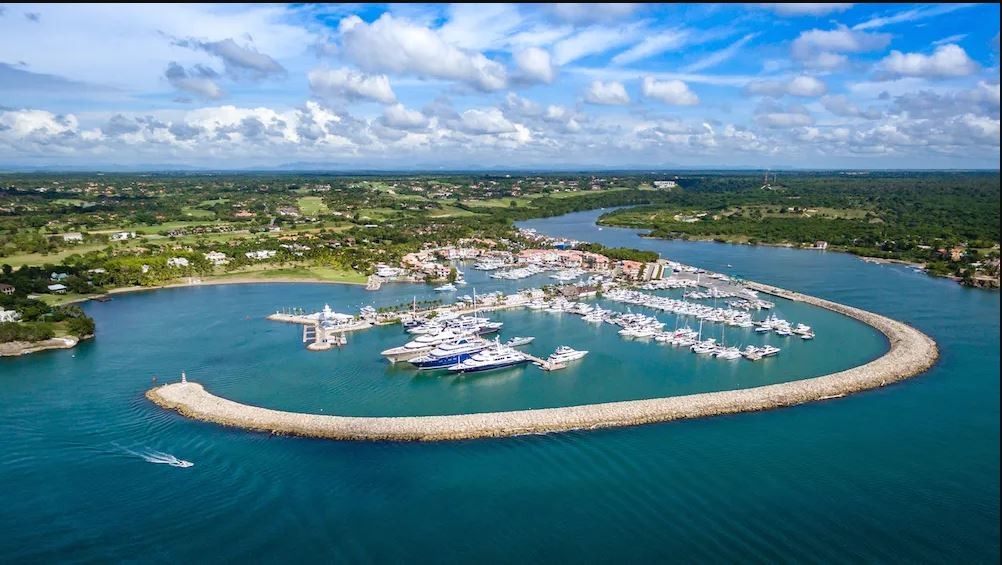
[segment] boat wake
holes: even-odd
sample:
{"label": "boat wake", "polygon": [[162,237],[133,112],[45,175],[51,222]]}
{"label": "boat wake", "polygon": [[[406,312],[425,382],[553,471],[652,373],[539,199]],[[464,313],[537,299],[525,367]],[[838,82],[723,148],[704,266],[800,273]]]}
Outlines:
{"label": "boat wake", "polygon": [[185,468],[191,467],[195,464],[186,460],[180,459],[173,455],[144,447],[138,450],[129,449],[113,442],[113,445],[122,452],[132,456],[141,458],[147,462],[157,464],[166,464],[174,467]]}

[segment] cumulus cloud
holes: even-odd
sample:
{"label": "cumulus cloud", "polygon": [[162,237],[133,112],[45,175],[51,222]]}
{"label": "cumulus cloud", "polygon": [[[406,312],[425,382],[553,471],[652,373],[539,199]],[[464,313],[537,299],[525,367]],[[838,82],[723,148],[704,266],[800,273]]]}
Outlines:
{"label": "cumulus cloud", "polygon": [[782,129],[807,126],[811,125],[815,122],[807,109],[799,105],[780,106],[774,103],[766,103],[759,106],[756,110],[756,120],[758,124],[766,128],[777,129]]}
{"label": "cumulus cloud", "polygon": [[843,12],[851,8],[855,4],[849,3],[763,3],[757,5],[763,8],[767,9],[781,16],[789,16],[793,17],[804,16],[821,16],[839,12]]}
{"label": "cumulus cloud", "polygon": [[947,44],[936,48],[932,55],[917,53],[904,53],[894,50],[877,65],[877,78],[918,77],[937,79],[965,76],[973,74],[978,71],[978,66],[959,45]]}
{"label": "cumulus cloud", "polygon": [[311,70],[308,74],[309,85],[313,92],[323,97],[356,100],[364,99],[376,101],[385,104],[392,104],[397,100],[386,75],[369,75],[346,68],[334,69],[317,69]]}
{"label": "cumulus cloud", "polygon": [[492,134],[507,133],[516,131],[516,126],[504,116],[500,110],[496,108],[481,109],[474,108],[463,111],[457,126],[463,132],[474,134]]}
{"label": "cumulus cloud", "polygon": [[847,61],[846,53],[863,53],[882,49],[887,46],[891,38],[888,34],[851,30],[844,26],[840,26],[832,30],[826,30],[814,29],[802,31],[794,41],[791,47],[791,53],[801,64],[807,67],[821,69],[833,69],[844,65]]}
{"label": "cumulus cloud", "polygon": [[214,42],[191,39],[178,40],[173,43],[177,45],[203,51],[222,60],[227,74],[234,78],[241,78],[245,77],[258,78],[285,74],[285,68],[268,55],[260,52],[251,46],[240,46],[231,37],[223,40]]}
{"label": "cumulus cloud", "polygon": [[458,81],[483,91],[497,90],[505,87],[508,76],[503,65],[486,57],[481,53],[465,51],[448,44],[433,30],[393,16],[387,13],[370,24],[355,16],[342,19],[339,25],[342,55],[364,70],[371,72],[388,72],[432,78]]}
{"label": "cumulus cloud", "polygon": [[526,81],[533,82],[551,83],[556,76],[557,71],[551,59],[549,52],[543,49],[536,47],[530,47],[517,52],[513,55],[513,59],[519,71],[520,78]]}
{"label": "cumulus cloud", "polygon": [[769,80],[752,81],[745,86],[745,93],[752,95],[778,97],[786,95],[805,97],[814,97],[824,95],[827,91],[827,87],[824,82],[812,76],[804,75],[799,75],[787,81]]}
{"label": "cumulus cloud", "polygon": [[420,129],[427,127],[429,120],[419,111],[407,109],[403,104],[396,104],[383,107],[383,116],[379,119],[383,125],[394,128],[407,130]]}
{"label": "cumulus cloud", "polygon": [[861,109],[859,106],[852,102],[844,95],[832,95],[822,97],[820,101],[823,107],[832,114],[842,117],[861,118],[872,120],[881,118],[883,114],[879,109],[872,107],[866,110]]}
{"label": "cumulus cloud", "polygon": [[697,95],[693,93],[683,81],[679,80],[675,80],[659,81],[650,76],[645,76],[641,82],[641,91],[644,96],[648,98],[654,98],[666,104],[675,105],[695,105],[699,103],[699,99]]}
{"label": "cumulus cloud", "polygon": [[210,68],[200,65],[196,65],[189,71],[177,63],[172,61],[168,65],[164,75],[168,82],[176,89],[208,99],[217,99],[224,96],[224,90],[215,82],[218,74]]}
{"label": "cumulus cloud", "polygon": [[622,83],[615,81],[604,82],[596,80],[591,83],[585,93],[585,100],[590,103],[601,105],[625,105],[630,103],[630,98],[625,89]]}
{"label": "cumulus cloud", "polygon": [[805,75],[801,75],[794,78],[787,84],[786,89],[787,93],[794,96],[807,97],[815,97],[823,95],[827,92],[827,88],[824,82],[814,77]]}

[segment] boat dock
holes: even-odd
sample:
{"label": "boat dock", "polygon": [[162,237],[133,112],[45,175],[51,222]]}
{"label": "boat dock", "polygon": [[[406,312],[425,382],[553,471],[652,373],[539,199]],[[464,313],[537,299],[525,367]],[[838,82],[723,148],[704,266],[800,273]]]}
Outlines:
{"label": "boat dock", "polygon": [[554,363],[527,353],[521,353],[535,365],[546,371],[552,371],[566,368],[566,364],[560,363]]}

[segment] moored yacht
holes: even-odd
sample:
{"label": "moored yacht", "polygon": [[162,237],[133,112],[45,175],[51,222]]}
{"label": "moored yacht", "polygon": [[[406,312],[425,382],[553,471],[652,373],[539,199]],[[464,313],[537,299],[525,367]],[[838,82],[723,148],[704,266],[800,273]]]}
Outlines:
{"label": "moored yacht", "polygon": [[547,362],[551,363],[560,364],[581,359],[588,354],[588,351],[583,351],[575,350],[567,346],[560,346],[548,357]]}
{"label": "moored yacht", "polygon": [[449,368],[449,372],[462,373],[483,372],[526,364],[529,360],[526,356],[512,348],[496,343],[496,345],[477,353],[460,363]]}
{"label": "moored yacht", "polygon": [[419,369],[425,370],[444,369],[455,365],[471,357],[475,354],[489,347],[490,343],[482,338],[469,336],[440,344],[425,355],[410,359],[409,362]]}

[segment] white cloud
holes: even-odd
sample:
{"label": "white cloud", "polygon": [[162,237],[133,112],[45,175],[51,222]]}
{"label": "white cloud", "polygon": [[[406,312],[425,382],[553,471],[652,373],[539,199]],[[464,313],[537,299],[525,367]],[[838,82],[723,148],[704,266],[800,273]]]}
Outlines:
{"label": "white cloud", "polygon": [[978,66],[967,54],[962,48],[954,44],[946,44],[936,48],[932,55],[926,55],[919,53],[903,53],[899,51],[893,51],[877,65],[879,77],[900,77],[905,76],[931,78],[935,79],[965,76],[973,74],[978,71]]}
{"label": "white cloud", "polygon": [[772,11],[778,15],[783,16],[822,16],[837,12],[843,12],[851,8],[855,4],[849,3],[765,3],[757,5]]}
{"label": "white cloud", "polygon": [[843,117],[872,119],[879,119],[883,114],[880,110],[872,107],[867,110],[863,110],[857,105],[849,100],[847,96],[843,95],[823,96],[820,101],[823,107],[831,113],[837,116]]}
{"label": "white cloud", "polygon": [[638,44],[612,58],[612,63],[618,65],[626,65],[681,47],[686,44],[690,36],[690,31],[682,29],[664,30],[653,33]]}
{"label": "white cloud", "polygon": [[74,132],[79,125],[76,117],[72,114],[61,116],[43,110],[26,109],[7,111],[0,113],[0,125],[4,125],[0,132],[6,132],[18,138],[23,138],[35,135],[51,136]]}
{"label": "white cloud", "polygon": [[647,76],[642,79],[641,86],[641,92],[645,97],[657,99],[667,104],[674,105],[695,105],[699,103],[699,99],[697,95],[693,93],[683,81],[678,80],[658,81],[651,76]]}
{"label": "white cloud", "polygon": [[553,46],[554,60],[560,66],[590,55],[602,53],[634,41],[636,37],[637,25],[632,25],[613,28],[595,26],[583,29],[573,35],[559,41]]}
{"label": "white cloud", "polygon": [[890,16],[878,17],[872,18],[857,25],[853,26],[853,30],[860,30],[875,29],[894,24],[914,21],[946,14],[962,9],[976,6],[976,4],[958,4],[944,4],[927,7],[909,9]]}
{"label": "white cloud", "polygon": [[792,96],[809,97],[821,96],[827,92],[827,87],[824,82],[814,77],[806,75],[799,75],[787,81],[769,80],[750,81],[745,88],[745,92],[752,95],[778,97],[788,94]]}
{"label": "white cloud", "polygon": [[520,72],[520,76],[524,79],[533,82],[551,83],[556,77],[557,71],[551,60],[549,52],[543,49],[536,47],[530,47],[514,53],[513,59]]}
{"label": "white cloud", "polygon": [[472,108],[462,112],[457,127],[464,132],[479,135],[509,133],[517,131],[516,125],[507,119],[499,109],[495,108],[480,109]]}
{"label": "white cloud", "polygon": [[344,98],[348,100],[369,99],[385,104],[392,104],[397,100],[386,75],[369,75],[346,68],[334,69],[323,69],[319,68],[311,70],[308,74],[309,85],[313,92],[324,97]]}
{"label": "white cloud", "polygon": [[428,125],[429,121],[421,112],[408,109],[400,103],[383,107],[383,115],[380,121],[386,126],[405,130],[414,129],[423,129]]}
{"label": "white cloud", "polygon": [[789,82],[786,89],[789,94],[794,96],[809,97],[815,97],[823,95],[827,92],[827,88],[824,82],[814,77],[805,75],[801,75],[794,78]]}
{"label": "white cloud", "polygon": [[934,41],[932,44],[936,46],[952,43],[956,43],[966,38],[968,34],[963,33],[961,34],[956,34],[945,37],[939,40]]}
{"label": "white cloud", "polygon": [[630,103],[630,98],[625,89],[622,83],[615,81],[604,82],[596,80],[591,83],[586,91],[585,98],[588,103],[603,105],[625,105]]}
{"label": "white cloud", "polygon": [[636,3],[554,3],[547,6],[549,12],[559,20],[575,24],[598,23],[621,18],[631,15],[641,5]]}
{"label": "white cloud", "polygon": [[802,31],[794,41],[791,47],[791,51],[795,59],[805,66],[820,69],[835,69],[847,63],[847,57],[842,53],[860,53],[883,49],[890,41],[890,35],[885,34],[851,30],[842,25],[832,30],[826,30],[814,29]]}
{"label": "white cloud", "polygon": [[447,20],[437,31],[442,40],[453,46],[472,51],[503,48],[511,34],[520,28],[523,20],[518,6],[513,4],[487,3],[456,3],[448,5]]}
{"label": "white cloud", "polygon": [[503,65],[486,57],[482,53],[464,51],[447,43],[433,30],[396,18],[386,13],[370,25],[354,15],[340,21],[341,44],[343,55],[361,68],[371,72],[388,72],[459,81],[484,91],[503,89],[508,79]]}
{"label": "white cloud", "polygon": [[683,72],[698,72],[718,65],[732,58],[736,55],[743,49],[745,45],[759,35],[758,33],[752,33],[744,36],[730,45],[706,56],[682,68]]}

